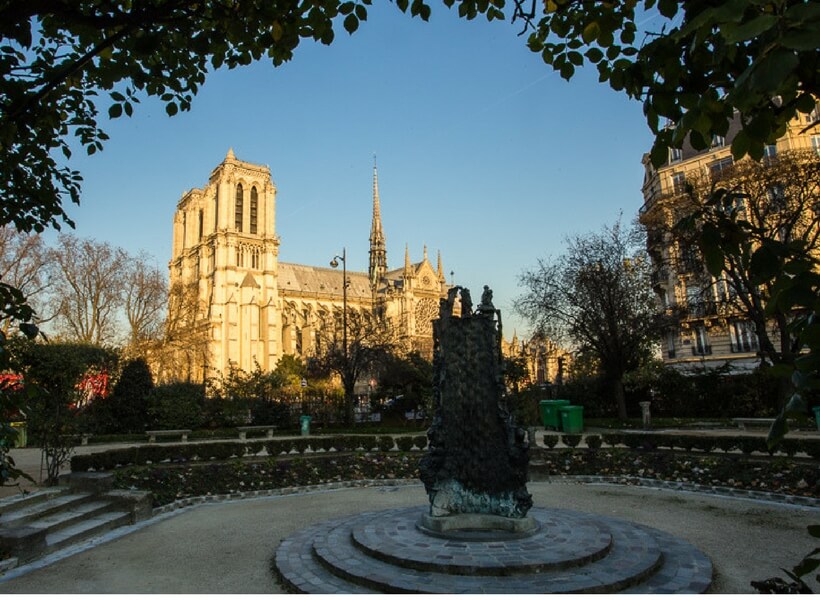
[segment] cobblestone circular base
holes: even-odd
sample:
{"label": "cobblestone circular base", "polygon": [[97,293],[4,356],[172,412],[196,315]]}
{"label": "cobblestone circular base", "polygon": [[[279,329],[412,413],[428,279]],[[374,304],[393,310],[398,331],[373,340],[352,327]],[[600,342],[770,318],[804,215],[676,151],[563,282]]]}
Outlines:
{"label": "cobblestone circular base", "polygon": [[427,534],[416,526],[427,506],[366,513],[321,523],[297,532],[284,540],[277,551],[274,561],[280,580],[291,591],[315,593],[606,593],[622,591],[632,593],[699,593],[708,590],[712,577],[711,561],[693,546],[664,532],[618,519],[566,510],[536,508],[528,512],[541,524],[537,533],[522,539],[480,540],[449,539]]}

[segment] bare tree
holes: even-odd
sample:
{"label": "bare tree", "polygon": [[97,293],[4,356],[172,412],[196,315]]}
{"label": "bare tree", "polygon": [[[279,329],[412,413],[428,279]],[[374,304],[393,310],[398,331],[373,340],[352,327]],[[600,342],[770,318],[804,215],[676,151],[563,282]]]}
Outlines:
{"label": "bare tree", "polygon": [[73,340],[96,344],[112,343],[116,341],[118,330],[117,319],[123,296],[123,274],[127,265],[127,255],[124,250],[93,240],[63,234],[59,236],[57,246],[48,252],[52,268],[53,290],[51,303],[57,315],[57,322],[61,331]]}
{"label": "bare tree", "polygon": [[342,329],[345,320],[340,318],[334,319],[332,327],[321,329],[320,354],[316,357],[319,367],[338,376],[341,380],[344,391],[344,410],[346,424],[354,424],[355,386],[362,378],[375,371],[377,364],[396,349],[388,323],[377,315],[369,312],[348,311],[346,322],[347,327],[346,334]]}
{"label": "bare tree", "polygon": [[168,300],[168,287],[165,274],[152,264],[151,257],[141,252],[137,257],[130,260],[123,277],[123,307],[129,328],[128,348],[133,352],[142,355],[141,349],[148,341],[160,339],[162,333],[162,327]]}
{"label": "bare tree", "polygon": [[539,260],[537,268],[522,273],[520,283],[527,291],[516,300],[516,311],[531,322],[539,332],[556,340],[574,344],[579,354],[588,354],[597,364],[610,386],[620,419],[627,417],[623,381],[624,374],[637,368],[650,357],[653,345],[662,325],[656,302],[649,283],[649,262],[644,253],[638,231],[626,232],[617,223],[596,234],[588,234],[567,239],[568,248],[564,254],[553,260]]}
{"label": "bare tree", "polygon": [[[1,227],[0,232],[0,281],[21,291],[28,303],[37,312],[36,323],[43,323],[54,316],[45,314],[45,293],[50,282],[47,275],[48,253],[40,235],[21,233],[11,227]],[[0,331],[8,336],[14,320],[8,316],[0,322]]]}
{"label": "bare tree", "polygon": [[162,339],[152,345],[151,356],[152,369],[159,381],[177,380],[181,375],[185,381],[204,381],[209,360],[209,342],[210,330],[205,319],[197,283],[185,284],[178,283],[171,287],[168,298],[168,310]]}

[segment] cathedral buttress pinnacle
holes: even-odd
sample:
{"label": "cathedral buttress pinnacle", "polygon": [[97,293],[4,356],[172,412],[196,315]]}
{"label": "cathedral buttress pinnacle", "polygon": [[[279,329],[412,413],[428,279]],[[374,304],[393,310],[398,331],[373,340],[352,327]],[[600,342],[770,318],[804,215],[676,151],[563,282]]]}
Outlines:
{"label": "cathedral buttress pinnacle", "polygon": [[380,210],[380,202],[378,186],[378,178],[377,169],[374,155],[373,180],[373,214],[370,238],[369,265],[369,276],[371,288],[375,292],[379,282],[387,274],[386,240],[383,231]]}

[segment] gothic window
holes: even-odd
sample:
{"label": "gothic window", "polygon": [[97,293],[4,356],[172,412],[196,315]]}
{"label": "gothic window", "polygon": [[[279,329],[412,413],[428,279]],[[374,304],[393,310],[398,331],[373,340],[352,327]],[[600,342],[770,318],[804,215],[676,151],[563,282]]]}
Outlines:
{"label": "gothic window", "polygon": [[237,232],[242,232],[243,217],[243,188],[241,184],[238,184],[236,190],[235,213],[235,228]]}
{"label": "gothic window", "polygon": [[219,187],[217,186],[215,194],[214,207],[214,231],[216,232],[218,228],[219,212]]}
{"label": "gothic window", "polygon": [[204,219],[203,212],[200,208],[198,216],[198,240],[201,241],[203,237],[204,229]]}
{"label": "gothic window", "polygon": [[258,196],[256,187],[255,186],[251,188],[250,205],[250,234],[257,234],[257,224],[258,202]]}
{"label": "gothic window", "polygon": [[427,298],[423,298],[418,301],[415,308],[415,335],[430,335],[432,332],[432,320],[438,318],[438,305],[434,300]]}

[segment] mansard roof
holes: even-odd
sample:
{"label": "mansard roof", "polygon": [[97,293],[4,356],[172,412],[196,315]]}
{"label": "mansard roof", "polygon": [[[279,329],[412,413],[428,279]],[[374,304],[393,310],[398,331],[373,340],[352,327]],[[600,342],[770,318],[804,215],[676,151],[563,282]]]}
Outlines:
{"label": "mansard roof", "polygon": [[[332,295],[341,298],[343,294],[342,285],[342,270],[289,263],[279,262],[278,286],[281,291],[303,294]],[[371,292],[368,274],[363,272],[356,272],[347,270],[347,276],[350,282],[348,293],[348,299],[367,299],[371,298]]]}

